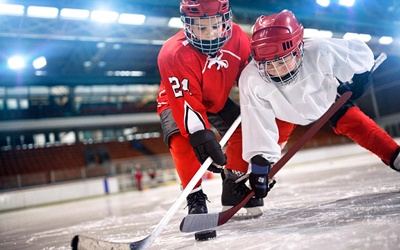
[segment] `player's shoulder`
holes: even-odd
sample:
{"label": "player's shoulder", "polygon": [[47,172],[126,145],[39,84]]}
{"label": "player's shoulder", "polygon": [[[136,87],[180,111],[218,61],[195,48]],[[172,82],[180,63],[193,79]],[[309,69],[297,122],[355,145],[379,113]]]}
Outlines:
{"label": "player's shoulder", "polygon": [[198,52],[190,45],[185,36],[182,30],[176,34],[167,40],[165,42],[161,48],[158,57],[159,64],[166,64],[170,65],[175,63],[176,60],[181,58],[185,58],[185,60],[189,60],[189,58],[197,55],[194,55]]}
{"label": "player's shoulder", "polygon": [[255,65],[254,59],[250,61],[242,71],[239,80],[239,87],[243,87],[241,88],[245,91],[249,91],[259,84],[259,80],[261,79],[259,75],[257,67]]}
{"label": "player's shoulder", "polygon": [[239,32],[244,32],[240,25],[236,24],[238,23],[232,22],[232,27],[238,31]]}
{"label": "player's shoulder", "polygon": [[242,29],[238,24],[234,23],[232,23],[232,36],[225,45],[224,44],[223,50],[229,50],[234,53],[237,54],[242,54],[240,53],[249,54],[250,52],[250,36],[245,32]]}
{"label": "player's shoulder", "polygon": [[245,37],[247,40],[247,38],[250,39],[250,36],[243,30],[241,26],[234,22],[232,22],[232,36],[241,37]]}
{"label": "player's shoulder", "polygon": [[182,47],[184,47],[184,44],[186,40],[186,38],[183,32],[183,30],[180,31],[165,41],[160,50],[160,54],[169,54],[174,53],[177,51]]}
{"label": "player's shoulder", "polygon": [[256,66],[255,60],[253,59],[251,59],[243,70],[241,74],[241,76],[243,76],[247,77],[252,75],[256,73],[257,73],[258,76],[258,70]]}

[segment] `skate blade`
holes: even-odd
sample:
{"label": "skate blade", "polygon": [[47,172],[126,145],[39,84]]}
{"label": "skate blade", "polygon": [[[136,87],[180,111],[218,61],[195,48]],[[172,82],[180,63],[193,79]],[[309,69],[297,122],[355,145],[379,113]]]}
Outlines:
{"label": "skate blade", "polygon": [[[254,219],[259,217],[263,215],[263,212],[262,207],[250,207],[248,208],[242,208],[229,220],[243,220]],[[227,210],[233,207],[231,206],[223,206],[222,208],[222,212],[223,211]]]}

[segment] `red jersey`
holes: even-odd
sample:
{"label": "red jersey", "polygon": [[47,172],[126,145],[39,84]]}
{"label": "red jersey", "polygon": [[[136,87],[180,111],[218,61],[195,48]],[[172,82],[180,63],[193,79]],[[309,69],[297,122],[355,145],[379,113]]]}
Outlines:
{"label": "red jersey", "polygon": [[159,115],[166,109],[170,107],[175,121],[179,128],[182,135],[187,136],[199,130],[211,128],[206,113],[217,113],[223,108],[229,96],[231,89],[237,81],[241,72],[247,64],[250,53],[250,37],[236,24],[232,22],[232,36],[219,51],[215,57],[211,57],[198,51],[198,50],[188,43],[182,30],[165,42],[160,51],[158,58],[158,65],[161,76],[161,81],[159,93],[157,100],[158,104],[157,109]]}

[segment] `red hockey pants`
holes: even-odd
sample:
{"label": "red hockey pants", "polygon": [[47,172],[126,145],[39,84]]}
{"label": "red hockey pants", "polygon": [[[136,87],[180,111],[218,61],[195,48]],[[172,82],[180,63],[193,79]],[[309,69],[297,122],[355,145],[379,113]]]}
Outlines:
{"label": "red hockey pants", "polygon": [[[192,178],[197,172],[201,165],[197,159],[188,139],[183,136],[178,132],[170,137],[170,151],[175,164],[176,169],[178,174],[180,178],[182,187],[185,188]],[[241,138],[242,134],[241,127],[239,126],[232,135],[228,141],[226,151],[227,159],[227,163],[226,168],[243,172],[247,172],[248,168],[248,163],[242,159],[242,142]],[[196,187],[200,186],[201,180],[194,186]]]}
{"label": "red hockey pants", "polygon": [[379,157],[385,164],[389,165],[391,159],[394,155],[399,146],[392,138],[371,119],[367,116],[357,107],[350,107],[344,115],[339,119],[337,123],[336,128],[334,128],[335,133],[345,135],[361,146],[370,151]]}

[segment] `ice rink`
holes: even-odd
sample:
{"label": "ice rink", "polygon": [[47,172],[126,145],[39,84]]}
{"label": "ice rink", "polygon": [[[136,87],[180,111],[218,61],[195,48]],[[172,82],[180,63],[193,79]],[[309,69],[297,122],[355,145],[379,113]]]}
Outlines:
{"label": "ice rink", "polygon": [[[387,167],[376,157],[368,153],[363,153],[355,156],[332,159],[305,164],[288,164],[276,175],[277,184],[265,200],[264,215],[257,219],[242,221],[230,221],[217,229],[217,238],[206,242],[195,242],[193,234],[186,234],[179,231],[180,220],[188,213],[184,203],[149,249],[283,249],[336,249],[369,249],[373,250],[400,249],[400,174]],[[77,234],[118,242],[127,242],[140,240],[149,235],[177,198],[180,192],[179,184],[175,184],[142,191],[135,191],[78,201],[0,213],[0,250],[17,249],[70,249],[70,242],[73,236]],[[203,188],[211,201],[208,205],[210,212],[220,211],[221,180],[216,175],[213,179],[204,181]]]}

